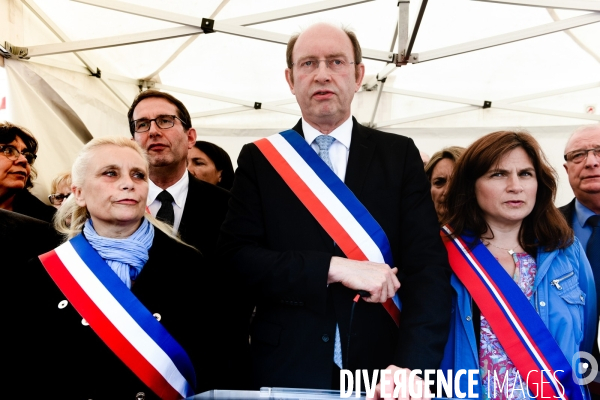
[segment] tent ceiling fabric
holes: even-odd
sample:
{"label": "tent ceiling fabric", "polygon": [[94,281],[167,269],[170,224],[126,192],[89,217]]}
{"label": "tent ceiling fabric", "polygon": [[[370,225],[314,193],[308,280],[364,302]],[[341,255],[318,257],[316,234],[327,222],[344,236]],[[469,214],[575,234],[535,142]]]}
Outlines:
{"label": "tent ceiling fabric", "polygon": [[[0,23],[9,23],[16,46],[45,50],[64,42],[104,43],[109,38],[150,37],[158,30],[185,31],[188,36],[71,53],[42,56],[20,61],[14,56],[7,65],[11,97],[17,96],[25,76],[38,76],[77,114],[92,136],[114,133],[127,135],[125,111],[139,89],[140,81],[155,76],[147,85],[171,92],[183,100],[193,115],[193,124],[202,135],[239,137],[232,153],[251,137],[263,136],[291,127],[299,117],[299,109],[284,79],[285,45],[241,36],[251,33],[277,42],[315,22],[322,21],[345,25],[355,31],[363,47],[377,55],[389,53],[398,20],[399,6],[396,0],[357,1],[253,0],[131,0],[127,1],[67,0],[1,0],[12,17],[0,15]],[[388,69],[387,81],[371,91],[362,90],[355,97],[353,112],[359,121],[387,130],[408,135],[429,135],[423,146],[429,153],[449,144],[467,144],[475,138],[459,139],[461,131],[483,133],[509,127],[524,127],[543,134],[545,127],[564,138],[574,126],[600,122],[599,112],[586,113],[588,107],[600,107],[600,23],[590,23],[564,32],[558,32],[475,51]],[[411,54],[431,55],[436,50],[519,31],[582,20],[599,21],[600,12],[580,10],[546,9],[542,5],[583,5],[583,9],[598,10],[600,0],[521,0],[538,7],[507,4],[515,1],[432,0],[427,3]],[[339,8],[278,20],[266,17],[324,5]],[[26,126],[31,114],[25,101],[12,108],[13,120]],[[213,17],[217,32],[189,36],[201,19]],[[386,68],[384,61],[365,60],[368,81]],[[415,22],[422,0],[409,2],[409,32]],[[151,18],[83,3],[94,3],[155,16]],[[101,69],[101,79],[89,75],[86,65],[94,72]],[[15,66],[12,62],[26,64],[31,74]],[[218,32],[219,24],[226,30],[238,35]],[[10,84],[11,76],[19,79],[19,85]],[[54,136],[56,129],[47,127],[48,135]],[[483,108],[484,101],[491,101],[491,108]],[[255,102],[261,103],[261,110],[254,109]],[[9,38],[0,37],[0,45]],[[67,137],[79,136],[71,131]]]}

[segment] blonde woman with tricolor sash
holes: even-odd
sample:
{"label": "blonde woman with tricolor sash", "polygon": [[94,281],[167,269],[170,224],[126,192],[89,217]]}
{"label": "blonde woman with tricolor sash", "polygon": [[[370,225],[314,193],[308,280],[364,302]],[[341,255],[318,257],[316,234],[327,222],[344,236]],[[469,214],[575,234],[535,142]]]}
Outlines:
{"label": "blonde woman with tricolor sash", "polygon": [[202,257],[196,250],[172,236],[172,228],[156,221],[145,212],[148,189],[148,162],[142,149],[132,140],[122,137],[104,137],[95,139],[84,146],[74,163],[72,171],[72,193],[59,210],[55,222],[56,228],[69,238],[66,242],[29,265],[27,276],[28,291],[36,300],[21,307],[35,328],[37,339],[23,344],[23,358],[29,362],[30,368],[20,371],[31,378],[23,392],[51,398],[106,399],[177,399],[187,397],[207,388],[206,374],[211,362],[203,357],[203,349],[211,344],[210,340],[203,340],[199,330],[208,322],[197,290],[202,286]]}
{"label": "blonde woman with tricolor sash", "polygon": [[[535,139],[527,133],[501,131],[489,134],[475,141],[457,162],[447,195],[446,205],[448,213],[442,231],[453,273],[452,284],[455,291],[451,331],[441,369],[463,370],[479,370],[479,379],[473,391],[478,398],[536,398],[588,399],[589,395],[581,377],[580,351],[591,351],[596,321],[596,296],[591,268],[582,247],[553,203],[556,192],[556,173],[549,164]],[[454,387],[453,398],[469,392],[465,378],[459,387]]]}

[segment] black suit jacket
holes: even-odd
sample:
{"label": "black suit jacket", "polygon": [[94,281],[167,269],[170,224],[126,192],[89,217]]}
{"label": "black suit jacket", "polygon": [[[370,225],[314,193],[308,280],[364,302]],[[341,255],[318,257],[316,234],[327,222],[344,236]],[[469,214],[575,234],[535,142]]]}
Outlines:
{"label": "black suit jacket", "polygon": [[221,188],[198,179],[188,172],[189,180],[188,192],[184,209],[179,228],[179,233],[182,240],[198,249],[205,257],[210,258],[214,256],[218,237],[221,225],[225,218],[228,208],[229,192]]}
{"label": "black suit jacket", "polygon": [[[211,343],[209,356],[212,361],[210,381],[211,388],[224,389],[247,389],[249,385],[249,322],[252,309],[248,303],[243,290],[224,265],[216,253],[218,236],[227,212],[230,193],[226,190],[196,178],[188,172],[189,180],[188,192],[179,230],[180,238],[197,249],[204,255],[205,261],[203,265],[205,281],[196,288],[199,297],[210,304],[205,315],[207,328],[215,332],[216,336]],[[234,379],[230,376],[233,370],[240,372]]]}
{"label": "black suit jacket", "polygon": [[0,249],[2,249],[2,255],[0,265],[5,266],[17,265],[54,248],[59,244],[61,240],[60,236],[49,223],[14,212],[0,209]]}
{"label": "black suit jacket", "polygon": [[[4,283],[21,289],[14,291],[6,301],[12,304],[5,314],[5,324],[11,327],[3,332],[9,336],[4,351],[4,359],[8,367],[6,379],[14,390],[15,397],[33,395],[50,398],[73,399],[116,399],[133,400],[138,392],[144,392],[147,400],[157,398],[117,357],[99,338],[90,327],[81,324],[82,318],[70,304],[65,308],[59,310],[58,305],[65,297],[36,258],[29,263],[26,271],[17,269],[4,270]],[[206,316],[209,306],[197,291],[204,283],[201,255],[195,250],[175,241],[156,229],[153,244],[149,252],[149,259],[132,287],[132,292],[151,313],[158,313],[162,316],[160,322],[186,351],[196,370],[198,391],[210,390],[213,361],[208,350],[213,346],[216,333],[210,328]]]}
{"label": "black suit jacket", "polygon": [[573,220],[575,213],[575,203],[576,199],[574,197],[571,202],[566,205],[559,208],[559,210],[563,215],[566,219],[567,222],[570,227],[572,227]]}
{"label": "black suit jacket", "polygon": [[[348,356],[349,323],[352,301],[356,292],[338,284],[326,285],[331,256],[344,254],[293,193],[254,144],[245,145],[239,157],[229,212],[222,228],[220,246],[232,266],[255,296],[256,314],[251,326],[251,339],[254,386],[331,388],[335,329],[339,323],[344,358],[350,361],[344,368],[355,369],[382,369],[392,364],[413,369],[438,368],[447,338],[451,302],[450,271],[445,250],[439,235],[439,227],[419,153],[411,139],[367,128],[354,121],[345,183],[379,223],[387,234],[402,286],[399,292],[403,305],[399,330],[381,305],[359,301],[354,312]],[[301,121],[293,128],[302,135]]]}

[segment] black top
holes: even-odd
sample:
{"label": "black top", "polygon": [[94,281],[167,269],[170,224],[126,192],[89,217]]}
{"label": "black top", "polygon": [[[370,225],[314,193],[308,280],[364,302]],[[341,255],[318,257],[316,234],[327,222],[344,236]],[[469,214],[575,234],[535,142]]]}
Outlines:
{"label": "black top", "polygon": [[[5,313],[4,325],[11,328],[5,330],[5,362],[8,367],[6,379],[21,397],[32,396],[67,399],[117,399],[134,400],[138,392],[144,392],[147,399],[156,398],[149,388],[140,381],[100,339],[90,327],[82,324],[82,318],[71,305],[61,309],[57,306],[65,297],[47,273],[37,257],[27,265],[27,274],[17,268],[4,270],[4,283],[22,288],[13,292],[4,291],[4,304],[10,304]],[[196,370],[197,393],[213,388],[211,376],[212,357],[207,350],[215,344],[215,330],[211,327],[207,304],[197,293],[204,283],[201,255],[195,250],[177,242],[155,228],[155,237],[149,253],[149,259],[133,285],[132,292],[151,313],[160,313],[161,323],[173,337],[187,352]]]}

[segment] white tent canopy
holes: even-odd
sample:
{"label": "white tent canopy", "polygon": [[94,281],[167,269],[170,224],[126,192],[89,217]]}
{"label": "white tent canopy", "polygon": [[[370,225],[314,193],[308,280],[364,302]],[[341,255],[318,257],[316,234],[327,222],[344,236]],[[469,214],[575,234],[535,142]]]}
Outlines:
{"label": "white tent canopy", "polygon": [[562,179],[557,203],[565,204],[572,196],[562,165],[562,151],[569,133],[577,126],[599,122],[600,90],[600,0],[434,0],[430,1],[362,0],[289,1],[259,0],[143,0],[130,1],[96,0],[0,0],[0,45],[4,55],[9,87],[8,110],[9,119],[30,129],[40,141],[38,193],[45,192],[47,183],[58,173],[69,168],[78,149],[92,137],[116,134],[128,135],[126,110],[137,93],[148,86],[167,91],[181,99],[190,111],[201,139],[212,141],[227,149],[234,160],[243,143],[292,127],[301,114],[284,78],[286,41],[289,36],[316,21],[347,25],[356,32],[364,51],[367,77],[352,106],[358,121],[384,130],[412,137],[420,149],[430,154],[447,145],[467,145],[482,134],[502,129],[524,128],[536,135]]}

